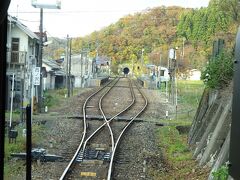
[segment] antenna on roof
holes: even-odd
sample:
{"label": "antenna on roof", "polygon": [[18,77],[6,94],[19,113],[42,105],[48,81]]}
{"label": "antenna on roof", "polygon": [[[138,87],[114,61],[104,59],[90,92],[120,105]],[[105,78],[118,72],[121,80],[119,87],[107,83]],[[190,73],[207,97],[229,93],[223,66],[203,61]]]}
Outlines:
{"label": "antenna on roof", "polygon": [[17,3],[17,7],[16,18],[18,18],[18,11],[19,5]]}

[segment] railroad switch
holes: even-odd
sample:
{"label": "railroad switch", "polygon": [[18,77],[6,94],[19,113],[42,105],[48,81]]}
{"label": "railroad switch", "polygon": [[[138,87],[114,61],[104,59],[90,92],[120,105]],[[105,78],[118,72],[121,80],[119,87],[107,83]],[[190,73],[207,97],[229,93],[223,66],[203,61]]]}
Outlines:
{"label": "railroad switch", "polygon": [[81,150],[77,157],[76,161],[79,162],[83,162],[83,160],[95,160],[110,161],[111,157],[111,153],[109,152],[102,151],[94,149],[86,149],[84,153],[82,150]]}

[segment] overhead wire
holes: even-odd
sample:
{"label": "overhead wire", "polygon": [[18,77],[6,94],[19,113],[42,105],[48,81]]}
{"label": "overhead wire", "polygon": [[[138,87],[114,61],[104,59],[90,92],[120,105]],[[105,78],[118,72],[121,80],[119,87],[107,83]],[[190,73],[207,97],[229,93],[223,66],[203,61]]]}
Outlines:
{"label": "overhead wire", "polygon": [[17,19],[23,21],[28,22],[40,22],[40,20],[28,20],[19,18]]}
{"label": "overhead wire", "polygon": [[60,40],[53,36],[47,31],[46,32],[49,36],[50,37],[53,39],[55,39],[53,40],[59,43],[59,44],[64,43],[60,41]]}
{"label": "overhead wire", "polygon": [[[182,10],[186,9],[188,10],[195,9],[197,8],[192,8],[176,7],[169,8],[165,7],[163,7],[159,6],[161,7],[148,8],[141,10],[126,9],[118,10],[81,10],[65,11],[58,10],[52,11],[44,11],[44,13],[51,14],[65,14],[84,13],[105,13],[110,12],[108,13],[122,12],[126,12],[131,13],[136,12],[142,13],[156,9],[165,10],[178,10],[182,9]],[[11,11],[9,13],[40,13],[37,11]]]}

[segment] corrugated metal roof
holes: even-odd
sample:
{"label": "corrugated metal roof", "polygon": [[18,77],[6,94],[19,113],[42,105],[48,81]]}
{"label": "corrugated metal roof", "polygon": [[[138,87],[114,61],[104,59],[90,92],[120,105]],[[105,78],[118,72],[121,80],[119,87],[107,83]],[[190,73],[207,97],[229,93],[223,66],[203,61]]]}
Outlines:
{"label": "corrugated metal roof", "polygon": [[18,27],[27,34],[30,38],[39,40],[39,37],[33,32],[29,29],[28,28],[28,27],[23,24],[15,17],[13,17],[9,15],[8,17],[8,21],[13,23],[17,25],[17,27]]}

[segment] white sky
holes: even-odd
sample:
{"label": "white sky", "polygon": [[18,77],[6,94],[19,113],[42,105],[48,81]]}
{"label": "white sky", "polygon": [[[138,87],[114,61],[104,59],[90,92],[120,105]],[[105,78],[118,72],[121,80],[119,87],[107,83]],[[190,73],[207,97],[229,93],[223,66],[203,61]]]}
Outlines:
{"label": "white sky", "polygon": [[[163,5],[168,6],[172,5],[176,5],[184,7],[189,7],[198,8],[202,6],[204,7],[208,6],[209,0],[83,0],[62,0],[62,8],[59,10],[44,9],[43,21],[44,31],[48,32],[50,36],[59,37],[63,38],[67,36],[68,33],[70,37],[75,37],[84,36],[109,25],[116,22],[120,18],[126,15],[141,11],[148,8],[157,7]],[[31,6],[31,0],[12,0],[9,9],[9,14],[13,16],[17,16],[20,21],[27,26],[34,32],[39,31],[40,9]],[[55,0],[41,0],[47,2],[53,1]]]}

